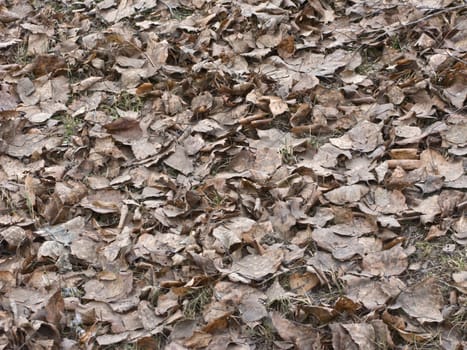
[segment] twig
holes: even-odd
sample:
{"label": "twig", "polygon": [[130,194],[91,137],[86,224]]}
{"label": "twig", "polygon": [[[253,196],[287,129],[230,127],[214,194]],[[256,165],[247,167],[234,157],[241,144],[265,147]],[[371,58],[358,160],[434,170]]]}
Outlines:
{"label": "twig", "polygon": [[462,63],[467,64],[467,61],[464,60],[460,58],[456,57],[451,53],[448,51],[446,51],[446,54],[455,60],[456,60]]}
{"label": "twig", "polygon": [[467,5],[465,3],[464,5],[460,5],[453,7],[444,9],[425,16],[417,20],[412,21],[406,24],[403,24],[396,28],[396,30],[422,22],[430,18],[446,13],[453,11],[465,9],[467,9]]}
{"label": "twig", "polygon": [[[381,34],[374,39],[376,39],[380,38],[380,37],[385,35],[390,31],[395,31],[417,24],[426,20],[430,18],[435,17],[439,15],[454,11],[459,10],[467,9],[467,5],[465,3],[464,5],[460,5],[449,8],[446,8],[430,14],[416,20],[403,24],[401,24],[393,28],[389,28],[389,30]],[[383,29],[377,29],[363,33],[361,34],[371,34],[376,33],[382,30]]]}
{"label": "twig", "polygon": [[173,11],[173,8],[166,3],[165,1],[161,1],[161,3],[167,7],[172,17],[175,17],[175,15]]}

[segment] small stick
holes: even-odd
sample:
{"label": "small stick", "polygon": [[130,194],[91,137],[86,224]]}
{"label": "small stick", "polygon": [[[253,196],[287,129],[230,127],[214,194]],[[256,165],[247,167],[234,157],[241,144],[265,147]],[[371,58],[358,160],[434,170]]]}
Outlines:
{"label": "small stick", "polygon": [[266,126],[270,124],[273,120],[273,118],[267,118],[265,119],[255,120],[251,122],[251,126],[257,128],[257,127]]}
{"label": "small stick", "polygon": [[259,113],[249,116],[242,118],[239,121],[240,124],[244,125],[249,124],[253,121],[264,118],[266,115],[267,117],[267,113],[263,112],[264,113]]}
{"label": "small stick", "polygon": [[399,149],[391,149],[390,154],[391,158],[396,159],[407,159],[405,160],[412,159],[418,159],[418,149],[414,148],[401,148]]}
{"label": "small stick", "polygon": [[416,169],[421,168],[423,164],[420,160],[406,159],[391,159],[393,160],[388,160],[387,163],[389,168],[395,168],[399,166],[405,170],[412,170]]}
{"label": "small stick", "polygon": [[296,135],[305,134],[310,134],[317,135],[329,133],[330,131],[329,127],[327,125],[317,124],[312,124],[308,125],[302,125],[294,127],[291,130],[292,133]]}

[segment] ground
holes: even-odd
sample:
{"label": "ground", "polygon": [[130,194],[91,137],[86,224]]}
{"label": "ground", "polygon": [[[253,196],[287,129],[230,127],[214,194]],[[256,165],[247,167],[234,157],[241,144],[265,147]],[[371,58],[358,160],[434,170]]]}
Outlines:
{"label": "ground", "polygon": [[58,1],[0,0],[0,303],[0,349],[299,349],[462,349],[467,347],[467,250],[466,187],[467,121],[465,113],[467,70],[467,5],[461,1],[447,0],[374,1],[276,0],[269,1],[149,0]]}

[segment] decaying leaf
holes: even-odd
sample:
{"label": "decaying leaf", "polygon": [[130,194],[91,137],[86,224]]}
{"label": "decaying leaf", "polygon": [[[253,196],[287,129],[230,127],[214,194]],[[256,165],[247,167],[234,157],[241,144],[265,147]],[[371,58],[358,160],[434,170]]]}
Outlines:
{"label": "decaying leaf", "polygon": [[359,201],[364,195],[368,193],[369,189],[363,185],[352,185],[340,187],[324,194],[325,198],[332,202],[334,204],[338,204],[340,205],[347,204]]}
{"label": "decaying leaf", "polygon": [[279,267],[283,257],[283,252],[280,250],[268,250],[265,254],[261,255],[256,255],[252,254],[248,255],[237,261],[234,261],[230,269],[234,275],[239,275],[249,280],[254,280],[258,281],[261,280],[267,276],[276,272]]}
{"label": "decaying leaf", "polygon": [[319,335],[313,327],[307,325],[295,323],[283,318],[280,314],[275,312],[271,314],[271,319],[274,326],[277,330],[279,334],[284,340],[292,342],[297,348],[301,350],[310,349],[320,349],[321,345]]}
{"label": "decaying leaf", "polygon": [[104,301],[108,302],[111,301],[115,301],[127,296],[132,290],[132,273],[121,273],[103,272],[97,279],[89,280],[84,286],[85,293],[85,298],[89,300]]}
{"label": "decaying leaf", "polygon": [[441,311],[443,303],[443,298],[434,278],[428,278],[419,283],[411,286],[402,292],[398,297],[394,306],[392,307],[400,307],[409,315],[416,318],[420,323],[431,322],[441,322],[443,318]]}
{"label": "decaying leaf", "polygon": [[333,1],[173,0],[37,1],[0,1],[0,321],[0,349],[116,348],[161,349],[379,349],[440,348],[457,350],[465,346],[465,249],[467,245],[466,194],[467,119],[465,115],[466,85],[466,7],[458,1]]}

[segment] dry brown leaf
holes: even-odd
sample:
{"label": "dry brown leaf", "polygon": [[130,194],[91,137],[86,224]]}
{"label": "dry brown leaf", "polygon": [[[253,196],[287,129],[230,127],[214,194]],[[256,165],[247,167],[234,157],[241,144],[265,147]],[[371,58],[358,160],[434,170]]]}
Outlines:
{"label": "dry brown leaf", "polygon": [[195,331],[191,337],[185,340],[184,341],[183,343],[186,347],[194,349],[200,348],[207,347],[211,341],[213,336],[211,334],[200,331]]}
{"label": "dry brown leaf", "polygon": [[294,37],[292,36],[285,36],[280,42],[277,46],[278,55],[285,59],[292,57],[295,52],[295,48]]}
{"label": "dry brown leaf", "polygon": [[312,238],[320,248],[332,253],[335,258],[341,260],[347,260],[357,255],[363,256],[372,252],[377,252],[381,250],[382,245],[381,241],[371,237],[360,237],[362,238],[344,236],[334,233],[330,228],[320,228],[312,231]]}
{"label": "dry brown leaf", "polygon": [[302,350],[309,349],[307,350],[317,349],[321,349],[320,339],[319,335],[314,328],[308,325],[301,324],[294,322],[288,320],[284,318],[277,312],[273,312],[271,315],[271,319],[274,326],[277,330],[282,339],[293,342],[292,343],[296,346],[298,350]]}
{"label": "dry brown leaf", "polygon": [[213,236],[220,241],[225,248],[229,249],[236,244],[241,243],[241,238],[243,233],[248,231],[252,228],[256,221],[246,218],[237,217],[233,219],[221,226],[216,227],[213,231]]}
{"label": "dry brown leaf", "polygon": [[443,305],[443,298],[434,278],[431,277],[409,287],[405,290],[401,292],[392,308],[401,308],[409,315],[417,319],[421,323],[432,322],[436,322],[438,323],[443,321],[443,317],[441,313],[441,309]]}
{"label": "dry brown leaf", "polygon": [[368,186],[360,185],[351,185],[349,186],[343,186],[325,193],[324,196],[325,198],[334,204],[342,205],[345,204],[353,203],[358,201],[369,192]]}
{"label": "dry brown leaf", "polygon": [[193,161],[188,157],[184,148],[180,147],[176,147],[174,152],[164,161],[165,164],[178,171],[185,175],[188,175],[193,172],[194,169],[193,165]]}
{"label": "dry brown leaf", "polygon": [[453,226],[453,228],[455,232],[453,236],[453,239],[458,243],[465,246],[467,245],[467,220],[465,216],[461,216],[458,220],[456,220]]}
{"label": "dry brown leaf", "polygon": [[288,111],[289,109],[287,103],[283,101],[280,97],[274,96],[262,96],[258,101],[259,103],[263,102],[268,104],[268,107],[271,113],[274,117],[278,116]]}
{"label": "dry brown leaf", "polygon": [[[464,270],[457,268],[467,241],[465,214],[467,179],[464,167],[467,150],[465,105],[465,7],[453,1],[408,1],[402,6],[381,7],[379,2],[334,2],[331,7],[326,1],[223,2],[163,0],[88,1],[73,5],[20,1],[1,2],[0,83],[0,286],[2,297],[0,348],[63,349],[114,347],[181,349],[319,348],[327,346],[342,349],[404,348],[439,346],[448,349],[463,347],[460,318],[466,290]],[[415,283],[428,268],[450,299],[442,299],[433,281]],[[287,316],[268,314],[271,308],[282,310]],[[427,28],[455,29],[441,34]],[[301,322],[318,322],[318,329]]]}
{"label": "dry brown leaf", "polygon": [[93,279],[86,282],[83,287],[85,292],[86,293],[84,297],[89,300],[92,300],[108,302],[115,301],[125,297],[130,293],[133,287],[133,276],[131,272],[121,272],[117,275],[113,274],[114,276],[112,280],[106,278],[100,279]]}
{"label": "dry brown leaf", "polygon": [[296,272],[298,273],[292,273],[289,277],[289,281],[292,291],[298,294],[306,294],[315,287],[320,284],[320,279],[313,273],[308,272],[302,273]]}
{"label": "dry brown leaf", "polygon": [[457,179],[464,174],[464,172],[461,161],[451,162],[445,159],[441,154],[436,151],[431,149],[427,149],[420,154],[420,158],[425,168],[428,173],[437,176],[443,176],[446,181],[453,181]]}
{"label": "dry brown leaf", "polygon": [[27,237],[27,232],[22,228],[18,226],[9,226],[0,232],[1,237],[7,242],[9,250],[15,250]]}
{"label": "dry brown leaf", "polygon": [[390,249],[378,252],[371,252],[363,256],[362,265],[364,272],[375,276],[392,276],[401,274],[408,268],[408,255],[404,249],[398,244]]}
{"label": "dry brown leaf", "polygon": [[453,273],[452,278],[454,281],[457,289],[462,292],[462,293],[467,294],[467,271],[461,271],[457,273]]}
{"label": "dry brown leaf", "polygon": [[347,297],[355,301],[363,304],[368,310],[376,310],[385,306],[388,301],[398,296],[400,292],[406,288],[406,287],[401,280],[395,277],[390,277],[380,281],[372,280],[366,277],[359,277],[350,275],[346,275],[341,278],[346,282],[347,287],[346,292]]}
{"label": "dry brown leaf", "polygon": [[246,279],[251,280],[259,281],[263,279],[267,276],[276,272],[279,267],[281,263],[283,258],[283,254],[282,250],[278,249],[271,249],[266,251],[264,255],[248,255],[233,263],[230,271],[234,274],[238,274]]}
{"label": "dry brown leaf", "polygon": [[367,121],[362,121],[340,138],[331,138],[330,141],[333,145],[342,149],[351,149],[363,152],[369,152],[374,150],[378,145],[382,143],[381,126]]}

